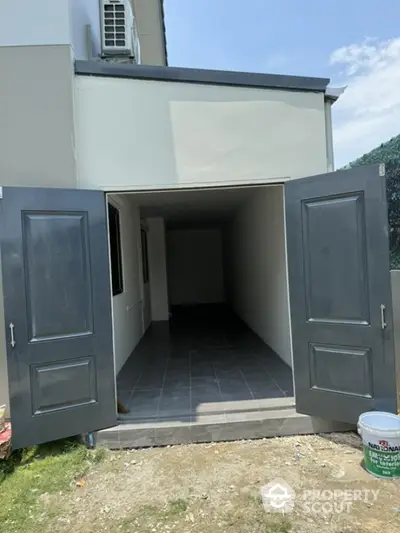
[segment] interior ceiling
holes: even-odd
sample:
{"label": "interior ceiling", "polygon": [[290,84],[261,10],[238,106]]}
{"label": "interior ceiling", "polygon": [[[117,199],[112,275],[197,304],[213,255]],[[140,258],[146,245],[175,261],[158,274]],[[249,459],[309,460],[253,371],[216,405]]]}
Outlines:
{"label": "interior ceiling", "polygon": [[174,226],[179,226],[184,222],[186,226],[188,224],[209,224],[221,222],[231,217],[234,211],[251,197],[259,191],[260,187],[235,187],[237,188],[207,190],[175,191],[137,193],[131,195],[131,201],[140,207],[140,214],[142,218],[153,217],[164,217],[169,227]]}

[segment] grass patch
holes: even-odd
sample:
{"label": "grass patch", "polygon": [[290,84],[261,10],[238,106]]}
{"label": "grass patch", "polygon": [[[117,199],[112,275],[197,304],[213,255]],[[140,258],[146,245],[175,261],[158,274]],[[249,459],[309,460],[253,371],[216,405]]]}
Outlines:
{"label": "grass patch", "polygon": [[168,526],[172,529],[180,524],[188,524],[185,521],[186,512],[188,509],[188,503],[183,499],[178,499],[170,501],[165,507],[151,505],[142,505],[135,513],[119,522],[116,530],[122,533],[129,533],[132,531],[139,531],[142,533],[149,532],[153,532],[157,526]]}
{"label": "grass patch", "polygon": [[215,531],[222,531],[226,533],[292,533],[292,523],[288,517],[280,514],[270,514],[265,512],[261,504],[236,501],[237,507],[231,510],[210,506],[208,502],[178,500],[173,500],[164,506],[144,505],[137,509],[129,516],[120,521],[113,522],[112,526],[120,533],[130,533],[137,532],[144,533],[165,532],[186,533],[190,531],[194,533],[215,533]]}
{"label": "grass patch", "polygon": [[178,515],[186,511],[188,507],[188,505],[186,501],[182,499],[176,499],[178,500],[174,500],[169,503],[167,508],[166,513],[170,515]]}
{"label": "grass patch", "polygon": [[75,481],[85,475],[92,464],[104,459],[105,450],[101,449],[93,451],[74,440],[63,440],[15,452],[8,461],[0,461],[0,532],[15,533],[43,531],[43,526],[37,520],[41,507],[39,498],[46,493],[50,494],[58,492],[68,491],[75,487]]}

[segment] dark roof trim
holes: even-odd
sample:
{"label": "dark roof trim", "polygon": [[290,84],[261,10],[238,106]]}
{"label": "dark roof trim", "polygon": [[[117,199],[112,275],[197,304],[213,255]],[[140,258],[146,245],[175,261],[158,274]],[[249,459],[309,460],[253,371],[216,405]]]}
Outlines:
{"label": "dark roof trim", "polygon": [[221,85],[251,87],[320,92],[324,92],[330,80],[325,78],[302,77],[297,76],[226,71],[173,67],[108,63],[96,61],[87,61],[77,60],[74,65],[76,74],[83,75],[135,79],[148,80]]}

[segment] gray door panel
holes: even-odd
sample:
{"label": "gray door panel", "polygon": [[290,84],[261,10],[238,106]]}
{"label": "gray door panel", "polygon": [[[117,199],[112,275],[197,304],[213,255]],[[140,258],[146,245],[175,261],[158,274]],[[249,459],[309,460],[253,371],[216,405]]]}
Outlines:
{"label": "gray door panel", "polygon": [[[113,355],[110,284],[105,198],[101,191],[13,188],[4,187],[1,205],[1,247],[11,415],[13,431],[13,447],[18,448],[108,427],[117,423]],[[16,345],[11,345],[11,323]]]}
{"label": "gray door panel", "polygon": [[[291,315],[296,402],[297,411],[330,419],[354,423],[362,412],[373,409],[396,412],[396,397],[388,240],[388,229],[385,178],[379,175],[379,166],[373,165],[285,182],[285,198]],[[382,329],[381,305],[385,306],[386,329]]]}

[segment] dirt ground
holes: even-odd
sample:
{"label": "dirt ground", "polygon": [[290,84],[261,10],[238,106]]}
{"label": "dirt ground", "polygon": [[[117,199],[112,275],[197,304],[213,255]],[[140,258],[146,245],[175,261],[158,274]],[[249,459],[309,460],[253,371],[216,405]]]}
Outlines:
{"label": "dirt ground", "polygon": [[[379,480],[366,473],[360,465],[362,454],[359,437],[352,433],[314,436],[306,436],[211,444],[177,446],[162,448],[111,452],[70,492],[42,496],[42,512],[38,520],[46,524],[50,510],[55,518],[51,532],[73,531],[85,533],[103,531],[128,533],[132,532],[196,532],[200,533],[229,532],[242,533],[303,532],[354,533],[384,531],[388,533],[400,532],[400,480]],[[265,512],[260,497],[260,488],[275,479],[283,480],[297,493],[293,512],[284,514]]]}

